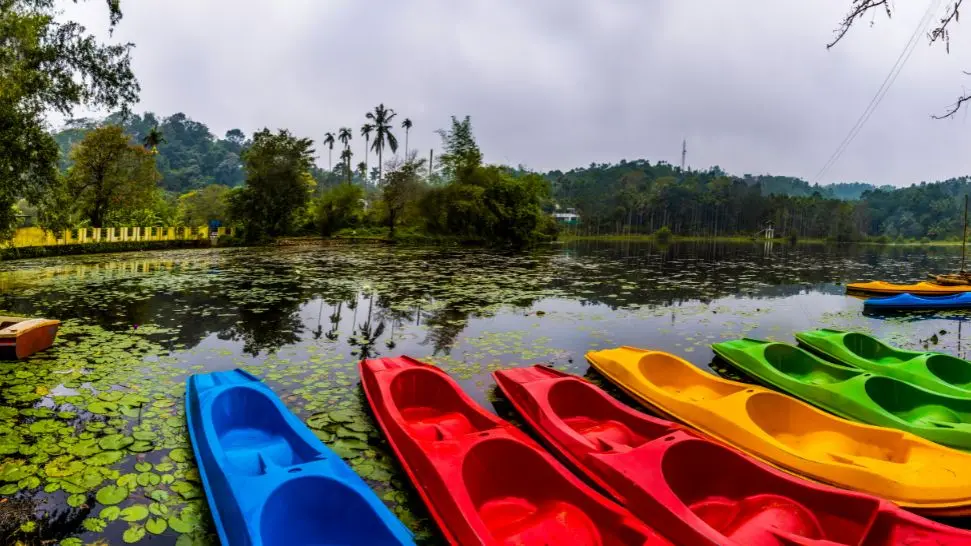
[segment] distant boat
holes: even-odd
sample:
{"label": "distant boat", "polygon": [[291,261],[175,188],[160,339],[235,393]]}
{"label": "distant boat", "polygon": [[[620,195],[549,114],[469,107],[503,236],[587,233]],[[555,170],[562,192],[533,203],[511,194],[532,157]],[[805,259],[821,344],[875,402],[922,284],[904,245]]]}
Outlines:
{"label": "distant boat", "polygon": [[0,360],[13,360],[26,358],[37,352],[45,350],[50,347],[53,343],[61,323],[57,320],[38,318],[0,316]]}
{"label": "distant boat", "polygon": [[888,297],[870,298],[864,301],[864,307],[868,309],[893,310],[916,310],[923,309],[927,310],[950,309],[971,309],[971,293],[963,293],[949,296],[929,297],[916,296],[910,293],[905,293]]}

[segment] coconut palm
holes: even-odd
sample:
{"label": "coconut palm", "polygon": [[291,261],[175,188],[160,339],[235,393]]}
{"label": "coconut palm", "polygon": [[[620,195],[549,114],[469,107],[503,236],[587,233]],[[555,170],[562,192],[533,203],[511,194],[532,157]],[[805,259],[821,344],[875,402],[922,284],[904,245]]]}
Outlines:
{"label": "coconut palm", "polygon": [[332,172],[333,169],[332,160],[332,152],[335,142],[335,135],[331,132],[326,132],[323,140],[323,144],[328,147],[329,151],[329,168]]}
{"label": "coconut palm", "polygon": [[414,126],[410,118],[406,118],[402,123],[401,127],[405,129],[406,133],[405,158],[406,162],[408,160],[409,142],[409,137],[410,129]]}
{"label": "coconut palm", "polygon": [[367,166],[365,162],[361,162],[357,164],[357,171],[362,179],[362,183],[366,185],[367,183]]}
{"label": "coconut palm", "polygon": [[397,140],[391,131],[391,121],[397,114],[391,109],[387,109],[382,103],[375,107],[374,111],[366,114],[367,119],[371,120],[374,124],[375,138],[371,148],[377,152],[379,156],[379,183],[383,177],[383,150],[386,146],[391,149],[392,153],[396,152],[398,145]]}
{"label": "coconut palm", "polygon": [[366,141],[365,152],[365,158],[364,162],[365,166],[365,174],[367,171],[366,167],[368,160],[368,148],[370,136],[371,133],[374,129],[374,125],[367,123],[361,127],[360,134],[364,137]]}

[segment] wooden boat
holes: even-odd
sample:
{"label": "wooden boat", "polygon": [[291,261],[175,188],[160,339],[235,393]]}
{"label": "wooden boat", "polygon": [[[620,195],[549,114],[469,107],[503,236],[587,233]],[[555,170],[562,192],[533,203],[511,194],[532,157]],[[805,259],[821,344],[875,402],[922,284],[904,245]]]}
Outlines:
{"label": "wooden boat", "polygon": [[26,358],[37,352],[45,350],[50,347],[53,343],[60,325],[60,321],[50,319],[0,316],[0,360],[13,360]]}
{"label": "wooden boat", "polygon": [[950,286],[955,286],[970,285],[968,274],[929,274],[928,277],[934,282],[938,284]]}
{"label": "wooden boat", "polygon": [[407,357],[364,360],[359,364],[364,393],[386,438],[448,542],[455,545],[536,546],[568,545],[589,546],[667,545],[671,544],[630,513],[579,480],[521,430],[479,407],[444,371]]}
{"label": "wooden boat", "polygon": [[760,381],[841,417],[873,425],[904,430],[938,443],[961,449],[971,449],[971,398],[945,396],[894,378],[827,362],[797,347],[783,343],[746,339],[712,344],[712,349],[722,358]]}
{"label": "wooden boat", "polygon": [[971,543],[971,533],[928,520],[877,497],[852,492],[794,477],[746,456],[737,450],[703,438],[677,424],[634,411],[583,379],[542,366],[497,371],[492,373],[501,391],[551,450],[675,543],[687,546],[737,546],[795,544],[890,546],[900,544],[955,545]]}
{"label": "wooden boat", "polygon": [[819,329],[813,331],[799,332],[794,335],[801,346],[814,353],[827,359],[844,365],[885,375],[943,395],[971,398],[971,362],[943,353],[923,351],[910,351],[893,347],[872,336],[857,332],[850,332],[828,329]]}
{"label": "wooden boat", "polygon": [[927,282],[920,282],[912,284],[896,284],[883,281],[872,281],[870,282],[851,283],[846,286],[848,292],[853,292],[883,294],[895,294],[910,293],[916,295],[930,296],[939,295],[951,295],[966,292],[971,292],[971,285],[949,286]]}
{"label": "wooden boat", "polygon": [[321,442],[300,419],[290,412],[270,389],[248,372],[238,370],[192,375],[186,381],[186,415],[191,442],[208,502],[221,543],[225,545],[268,546],[327,544],[366,546],[415,545],[411,533],[366,484],[343,460]]}
{"label": "wooden boat", "polygon": [[971,514],[971,455],[933,443],[908,433],[844,420],[790,397],[756,385],[740,383],[714,376],[671,354],[628,347],[587,353],[587,359],[596,370],[646,405],[781,469],[819,481],[885,498],[899,505],[931,515],[952,515]]}

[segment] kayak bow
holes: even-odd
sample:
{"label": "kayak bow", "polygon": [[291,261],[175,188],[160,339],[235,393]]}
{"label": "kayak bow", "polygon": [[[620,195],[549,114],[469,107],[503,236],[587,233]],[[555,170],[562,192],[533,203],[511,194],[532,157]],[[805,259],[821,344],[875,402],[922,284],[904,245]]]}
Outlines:
{"label": "kayak bow", "polygon": [[534,546],[560,545],[647,546],[670,544],[628,512],[583,483],[516,427],[481,408],[442,370],[407,357],[364,360],[360,364],[361,384],[379,425],[412,482],[449,542],[461,546],[483,545]]}
{"label": "kayak bow", "polygon": [[238,370],[192,375],[187,379],[186,412],[191,442],[215,525],[221,541],[225,546],[290,546],[332,544],[368,546],[413,545],[412,534],[353,471],[318,439],[260,380],[245,371]]}
{"label": "kayak bow", "polygon": [[554,452],[672,540],[685,546],[836,545],[889,546],[899,544],[955,545],[971,543],[971,533],[930,521],[879,498],[810,482],[782,472],[747,457],[732,448],[696,436],[679,425],[639,413],[616,401],[596,386],[580,378],[542,366],[504,370],[493,372],[498,386],[520,414]]}
{"label": "kayak bow", "polygon": [[785,395],[754,385],[739,383],[714,376],[671,354],[627,347],[586,353],[588,361],[599,372],[643,403],[707,434],[785,470],[820,481],[886,498],[902,506],[935,515],[953,515],[971,513],[971,455],[941,446],[904,432],[846,421]]}
{"label": "kayak bow", "polygon": [[826,329],[795,333],[800,345],[815,353],[838,363],[892,377],[940,394],[971,399],[971,362],[944,353],[909,351],[893,347],[872,336],[861,333]]}

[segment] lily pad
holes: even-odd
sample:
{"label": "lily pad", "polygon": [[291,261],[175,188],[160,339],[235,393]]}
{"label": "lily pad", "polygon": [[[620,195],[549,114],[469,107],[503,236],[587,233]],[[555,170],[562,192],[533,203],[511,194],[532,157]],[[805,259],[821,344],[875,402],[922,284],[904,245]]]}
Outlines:
{"label": "lily pad", "polygon": [[99,439],[98,445],[105,450],[119,450],[128,446],[134,442],[134,438],[120,434],[113,434]]}
{"label": "lily pad", "polygon": [[103,451],[85,460],[85,463],[96,466],[104,466],[113,464],[120,460],[125,456],[123,452],[119,451]]}
{"label": "lily pad", "polygon": [[140,504],[136,504],[121,510],[120,517],[123,520],[127,522],[135,522],[140,521],[148,517],[149,513],[148,507]]}
{"label": "lily pad", "polygon": [[104,520],[97,518],[87,518],[80,524],[87,530],[93,532],[100,532],[104,530],[107,524]]}
{"label": "lily pad", "polygon": [[45,465],[44,469],[45,473],[48,477],[63,477],[75,474],[83,470],[84,466],[80,461],[75,460],[70,456],[65,455],[54,459]]}
{"label": "lily pad", "polygon": [[116,506],[108,506],[100,510],[99,517],[107,521],[113,521],[117,519],[120,515],[121,509]]}
{"label": "lily pad", "polygon": [[342,423],[349,423],[354,422],[356,418],[355,413],[350,410],[340,409],[330,412],[329,417],[333,422]]}
{"label": "lily pad", "polygon": [[122,536],[123,540],[127,543],[135,543],[141,540],[145,536],[146,532],[144,526],[132,524],[129,528],[125,530]]}
{"label": "lily pad", "polygon": [[169,458],[176,462],[185,462],[190,456],[188,452],[184,449],[180,448],[176,448],[169,452]]}
{"label": "lily pad", "polygon": [[136,453],[148,452],[154,449],[154,444],[149,441],[137,440],[128,446],[129,450]]}
{"label": "lily pad", "polygon": [[161,518],[151,518],[146,522],[145,527],[148,531],[154,534],[160,534],[164,532],[167,528],[167,523],[165,519]]}
{"label": "lily pad", "polygon": [[98,490],[96,498],[99,503],[106,505],[114,505],[123,501],[129,494],[129,490],[125,487],[114,485],[108,485]]}

